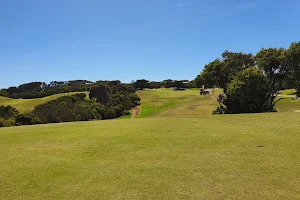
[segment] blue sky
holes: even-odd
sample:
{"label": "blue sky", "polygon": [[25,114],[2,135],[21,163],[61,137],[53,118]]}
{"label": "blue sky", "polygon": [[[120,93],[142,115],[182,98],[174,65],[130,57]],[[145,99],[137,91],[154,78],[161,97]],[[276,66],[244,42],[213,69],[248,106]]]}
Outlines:
{"label": "blue sky", "polygon": [[169,0],[0,0],[0,88],[17,85],[27,82],[61,80],[84,79],[93,81],[100,80],[113,80],[117,79],[127,82],[141,78],[153,80],[176,79],[193,79],[203,68],[205,64],[220,56],[224,50],[256,53],[263,47],[288,47],[292,41],[300,41],[300,0],[294,0]]}

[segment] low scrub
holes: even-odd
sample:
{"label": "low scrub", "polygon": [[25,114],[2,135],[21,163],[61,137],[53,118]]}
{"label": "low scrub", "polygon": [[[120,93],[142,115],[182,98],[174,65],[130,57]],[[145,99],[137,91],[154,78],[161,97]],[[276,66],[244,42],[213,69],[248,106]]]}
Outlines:
{"label": "low scrub", "polygon": [[29,113],[21,114],[14,108],[10,106],[0,106],[0,126],[3,127],[17,125],[17,126],[39,124],[64,122],[81,121],[113,119],[130,114],[129,110],[140,104],[140,98],[135,93],[135,89],[130,86],[120,84],[112,85],[100,83],[100,84],[92,87],[89,95],[90,99],[87,99],[85,93],[80,93],[69,96],[64,96],[40,105],[36,106],[33,111]]}

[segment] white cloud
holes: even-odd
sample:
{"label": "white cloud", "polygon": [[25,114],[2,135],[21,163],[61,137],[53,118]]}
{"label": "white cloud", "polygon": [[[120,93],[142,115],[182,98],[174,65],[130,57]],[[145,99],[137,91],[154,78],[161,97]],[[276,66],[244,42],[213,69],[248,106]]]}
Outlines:
{"label": "white cloud", "polygon": [[178,3],[177,8],[179,8],[183,7],[189,4],[189,2],[183,2],[179,4]]}

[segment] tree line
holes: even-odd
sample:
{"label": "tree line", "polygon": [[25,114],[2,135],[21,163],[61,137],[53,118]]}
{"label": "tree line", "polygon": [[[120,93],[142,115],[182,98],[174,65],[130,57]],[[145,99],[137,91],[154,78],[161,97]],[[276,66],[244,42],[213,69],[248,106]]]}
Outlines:
{"label": "tree line", "polygon": [[191,88],[195,87],[194,82],[195,81],[183,80],[177,80],[167,79],[163,81],[158,82],[146,80],[144,79],[140,79],[133,82],[132,83],[133,87],[138,90],[142,90],[146,88],[149,89],[168,88],[176,87],[177,88]]}
{"label": "tree line", "polygon": [[83,80],[72,80],[70,81],[53,81],[48,84],[44,82],[32,82],[23,84],[17,87],[11,87],[4,89],[0,90],[0,96],[4,96],[6,97],[18,99],[19,98],[27,99],[40,98],[56,94],[63,93],[74,92],[89,91],[90,87],[92,83],[91,81]]}
{"label": "tree line", "polygon": [[117,118],[126,115],[130,115],[129,110],[140,104],[140,99],[135,92],[135,90],[131,85],[121,84],[118,82],[110,82],[109,84],[101,83],[92,86],[89,94],[89,98],[87,98],[85,93],[79,93],[68,96],[64,96],[40,105],[36,106],[33,111],[26,113],[19,113],[16,109],[11,106],[0,106],[0,127],[28,125],[39,124],[54,123],[78,121],[101,120]]}
{"label": "tree line", "polygon": [[[121,81],[117,80],[111,81],[103,81],[101,80],[94,82],[86,80],[73,80],[69,81],[53,81],[48,84],[44,82],[34,82],[26,83],[16,87],[15,86],[0,90],[0,96],[2,96],[16,99],[20,98],[25,99],[41,98],[52,95],[56,94],[74,92],[78,92],[89,91],[94,85],[101,84],[121,84]],[[143,79],[133,81],[130,85],[136,89],[141,90],[146,88],[150,89],[167,88],[175,87],[186,88],[191,88],[195,87],[194,82],[187,80],[174,80],[168,79],[163,81],[157,82]]]}
{"label": "tree line", "polygon": [[218,87],[224,89],[224,94],[222,94],[217,98],[220,105],[213,113],[248,113],[271,112],[276,111],[274,107],[278,99],[276,98],[280,89],[296,88],[296,94],[298,98],[300,95],[300,42],[297,43],[292,43],[288,49],[280,48],[263,48],[255,55],[239,52],[240,53],[225,51],[222,55],[221,59],[216,59],[205,66],[203,71],[198,75],[194,81],[195,86],[199,87],[203,85],[207,87]]}

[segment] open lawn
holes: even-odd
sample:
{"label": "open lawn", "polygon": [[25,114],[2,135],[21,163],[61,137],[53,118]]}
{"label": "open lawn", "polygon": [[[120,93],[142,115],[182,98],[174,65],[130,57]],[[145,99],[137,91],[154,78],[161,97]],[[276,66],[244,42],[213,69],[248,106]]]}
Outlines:
{"label": "open lawn", "polygon": [[[10,105],[14,107],[20,112],[28,112],[34,109],[35,106],[48,102],[48,101],[56,99],[62,96],[70,95],[75,94],[80,92],[72,92],[70,93],[65,93],[57,94],[42,98],[30,99],[14,99],[3,97],[0,96],[0,105]],[[88,92],[86,92],[84,93],[88,94]]]}
{"label": "open lawn", "polygon": [[215,91],[215,95],[202,97],[198,94],[198,90],[174,92],[169,89],[137,91],[142,99],[142,111],[137,119],[128,119],[66,123],[4,128],[0,128],[0,199],[186,199],[300,199],[300,158],[299,154],[300,140],[300,113],[295,113],[294,110],[300,110],[300,100],[282,100],[278,105],[279,113],[229,115],[210,115],[211,111],[216,107],[215,99],[219,91]]}

